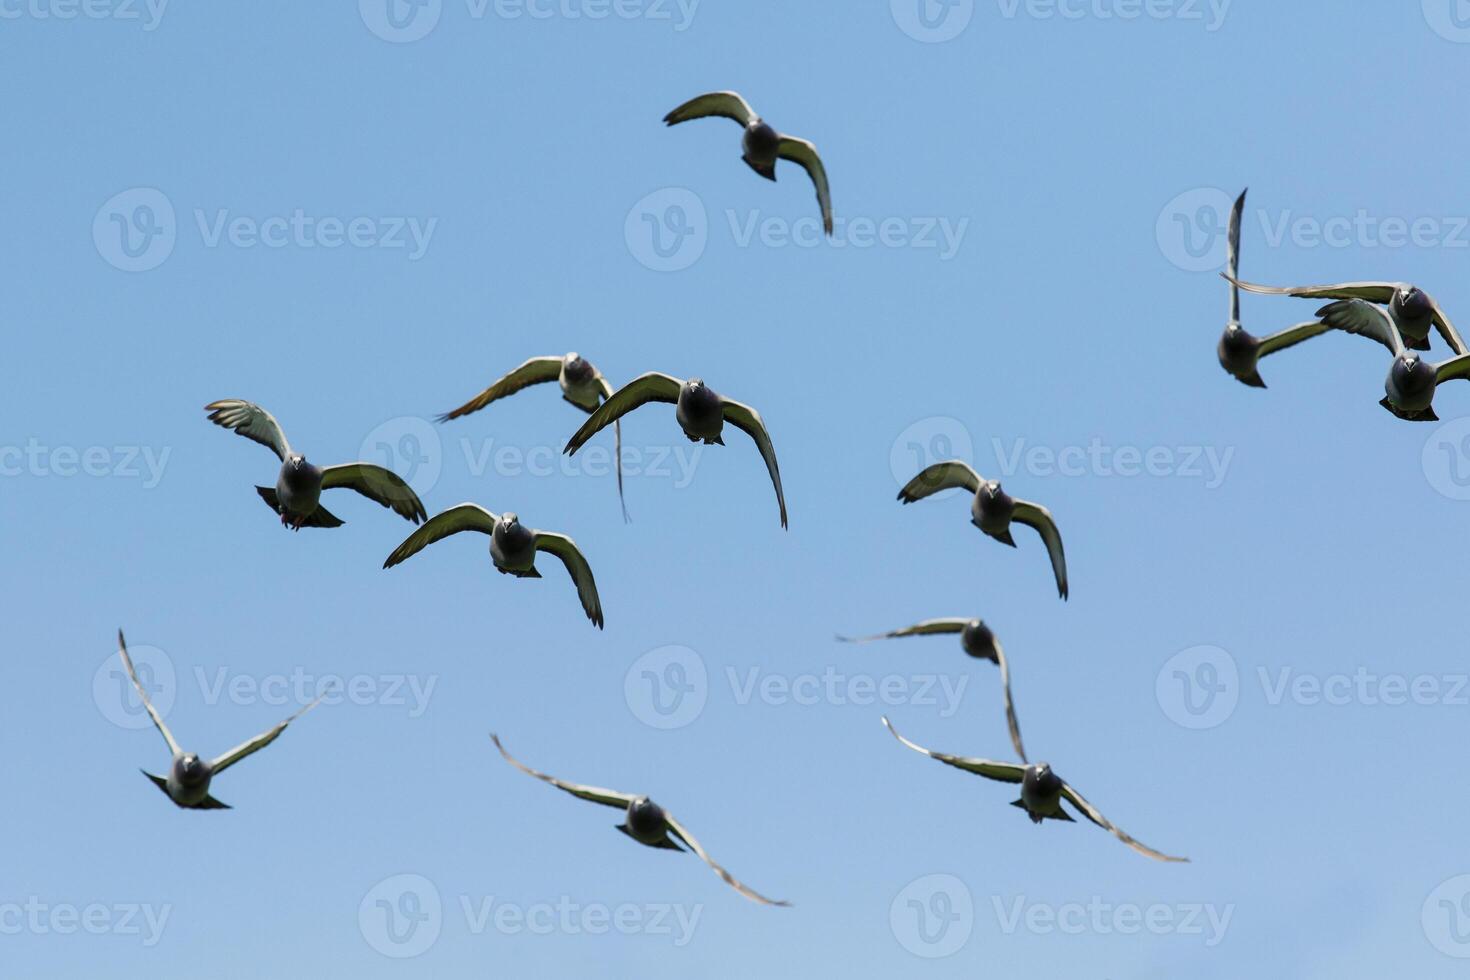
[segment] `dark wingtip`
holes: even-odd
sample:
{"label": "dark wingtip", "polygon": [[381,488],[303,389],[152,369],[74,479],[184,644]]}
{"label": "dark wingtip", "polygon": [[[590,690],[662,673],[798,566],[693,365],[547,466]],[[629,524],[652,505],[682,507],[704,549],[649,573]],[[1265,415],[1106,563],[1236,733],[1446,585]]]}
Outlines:
{"label": "dark wingtip", "polygon": [[1247,386],[1256,388],[1265,389],[1267,386],[1258,371],[1246,376],[1236,376],[1238,381]]}

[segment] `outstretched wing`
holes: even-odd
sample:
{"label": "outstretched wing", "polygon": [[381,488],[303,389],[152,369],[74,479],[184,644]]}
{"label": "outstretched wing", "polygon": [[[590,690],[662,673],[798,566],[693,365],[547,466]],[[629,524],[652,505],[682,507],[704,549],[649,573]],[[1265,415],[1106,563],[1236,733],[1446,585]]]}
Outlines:
{"label": "outstretched wing", "polygon": [[677,403],[682,384],[678,379],[656,372],[650,372],[639,377],[615,392],[594,412],[568,442],[563,451],[572,455],[600,430],[642,405],[651,402]]}
{"label": "outstretched wing", "polygon": [[836,638],[842,642],[863,643],[886,639],[926,635],[961,633],[970,620],[962,619],[930,619],[911,626],[885,633],[854,638],[842,636]]}
{"label": "outstretched wing", "polygon": [[1443,312],[1437,301],[1430,296],[1429,300],[1433,310],[1433,319],[1435,326],[1447,344],[1455,354],[1460,355],[1468,353],[1465,343],[1456,329]]}
{"label": "outstretched wing", "polygon": [[752,407],[727,399],[722,399],[722,407],[724,418],[750,436],[755,442],[766,464],[777,495],[782,528],[786,528],[788,524],[786,507],[776,455],[767,430],[760,414]]}
{"label": "outstretched wing", "polygon": [[898,499],[908,504],[948,489],[961,488],[973,493],[978,492],[981,476],[971,467],[962,461],[952,460],[931,465],[922,471],[900,490]]}
{"label": "outstretched wing", "polygon": [[1188,863],[1188,858],[1167,855],[1143,844],[1110,822],[1072,787],[1063,780],[1062,787],[1062,795],[1078,809],[1085,817],[1098,826],[1108,831],[1137,852],[1155,859],[1168,862]]}
{"label": "outstretched wing", "polygon": [[1024,777],[1025,766],[982,759],[956,756],[930,750],[910,741],[897,732],[885,715],[882,719],[884,726],[903,744],[913,750],[941,762],[997,781],[1009,783],[1021,783]]}
{"label": "outstretched wing", "polygon": [[1405,346],[1391,313],[1380,305],[1361,299],[1352,299],[1331,303],[1318,311],[1318,315],[1329,327],[1376,340],[1384,345],[1396,357],[1404,352]]}
{"label": "outstretched wing", "polygon": [[721,117],[730,119],[745,127],[756,117],[751,107],[738,93],[731,91],[721,91],[698,96],[681,105],[667,114],[663,121],[670,126],[694,119],[710,117]]}
{"label": "outstretched wing", "polygon": [[[620,422],[614,422],[615,436],[615,457],[616,477],[622,515],[625,523],[630,523],[630,518],[625,503],[622,463],[622,446]],[[615,390],[608,379],[600,373],[597,378],[604,402],[615,394]]]}
{"label": "outstretched wing", "polygon": [[530,359],[482,391],[469,401],[457,408],[438,417],[439,423],[459,418],[482,409],[494,401],[515,393],[531,385],[559,380],[562,360],[558,357],[538,357]]}
{"label": "outstretched wing", "polygon": [[1258,356],[1263,357],[1267,355],[1290,347],[1312,337],[1319,335],[1332,329],[1328,324],[1319,320],[1301,323],[1261,338],[1257,350]]}
{"label": "outstretched wing", "polygon": [[817,197],[822,214],[824,231],[830,237],[833,233],[833,222],[830,189],[825,168],[814,144],[805,140],[783,135],[778,143],[778,156],[783,159],[797,163],[804,168],[814,183]]}
{"label": "outstretched wing", "polygon": [[1470,354],[1464,354],[1436,364],[1436,384],[1442,383],[1448,380],[1470,378]]}
{"label": "outstretched wing", "polygon": [[211,762],[210,767],[215,775],[252,754],[265,748],[280,736],[290,724],[319,704],[327,692],[325,691],[310,703],[271,729],[237,746]]}
{"label": "outstretched wing", "polygon": [[119,652],[126,670],[137,692],[144,707],[155,726],[165,739],[171,753],[176,756],[180,754],[181,749],[152,703],[139,679],[127,650],[122,630],[118,630]]}
{"label": "outstretched wing", "polygon": [[251,440],[268,447],[284,462],[291,453],[291,448],[278,422],[268,411],[251,402],[235,399],[226,399],[213,402],[204,407],[210,413],[209,420],[220,426],[230,429]]}
{"label": "outstretched wing", "polygon": [[1331,299],[1338,300],[1361,299],[1374,303],[1388,304],[1400,284],[1380,282],[1356,282],[1326,285],[1309,286],[1275,287],[1242,281],[1229,274],[1221,274],[1228,280],[1248,292],[1263,295],[1278,295],[1305,298]]}
{"label": "outstretched wing", "polygon": [[995,640],[994,647],[1001,676],[1001,680],[1009,733],[1013,746],[1023,763],[1029,761],[1024,748],[1012,696],[1008,660],[999,641]]}
{"label": "outstretched wing", "polygon": [[1067,600],[1069,594],[1066,564],[1061,536],[1049,511],[1042,506],[1022,500],[1016,500],[1013,520],[1032,527],[1038,531],[1045,543],[1048,551],[1060,597]]}
{"label": "outstretched wing", "polygon": [[723,867],[712,859],[698,842],[672,815],[665,811],[664,816],[670,832],[674,834],[698,856],[725,882],[742,895],[758,903],[789,908],[790,902],[769,899],[740,882]]}
{"label": "outstretched wing", "polygon": [[604,618],[591,567],[573,540],[565,535],[538,531],[535,534],[535,549],[553,554],[559,558],[567,568],[575,584],[583,607],[589,619],[599,628],[604,628]]}
{"label": "outstretched wing", "polygon": [[395,473],[377,465],[364,462],[327,467],[323,470],[322,489],[350,488],[386,507],[415,524],[421,523],[427,516],[424,506],[409,484]]}
{"label": "outstretched wing", "polygon": [[1239,272],[1240,238],[1243,211],[1248,189],[1243,190],[1234,203],[1229,219],[1227,238],[1227,278],[1231,281],[1230,322],[1240,323],[1240,305],[1239,288],[1236,282]]}
{"label": "outstretched wing", "polygon": [[397,565],[429,545],[451,535],[464,531],[476,531],[491,535],[499,519],[496,515],[473,503],[463,503],[438,514],[414,532],[392,552],[382,567],[387,568]]}
{"label": "outstretched wing", "polygon": [[510,755],[504,748],[496,734],[492,733],[490,737],[505,760],[521,771],[551,785],[580,798],[604,805],[625,809],[634,799],[633,795],[619,793],[611,790],[575,784],[567,782],[529,768]]}

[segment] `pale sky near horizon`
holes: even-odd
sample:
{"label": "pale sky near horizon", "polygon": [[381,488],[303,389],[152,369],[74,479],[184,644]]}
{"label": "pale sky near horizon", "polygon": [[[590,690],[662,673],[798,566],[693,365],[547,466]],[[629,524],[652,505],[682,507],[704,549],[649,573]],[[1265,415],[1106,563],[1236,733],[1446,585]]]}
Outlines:
{"label": "pale sky near horizon", "polygon": [[[437,0],[214,6],[123,0],[0,0],[0,169],[0,320],[10,341],[0,374],[0,490],[11,697],[0,719],[9,844],[0,876],[0,973],[7,977],[830,976],[1165,978],[1461,976],[1470,950],[1470,859],[1463,846],[1470,665],[1458,627],[1470,493],[1470,385],[1445,385],[1437,425],[1401,423],[1378,407],[1388,358],[1358,338],[1328,335],[1263,361],[1264,391],[1226,377],[1213,352],[1225,315],[1223,209],[1248,185],[1242,272],[1269,283],[1412,279],[1469,321],[1470,205],[1460,96],[1470,79],[1470,5],[1455,1],[1346,6],[1321,0],[866,0]],[[597,575],[608,627],[591,628],[554,560],[536,582],[497,575],[480,538],[454,537],[387,572],[381,562],[412,528],[371,502],[332,490],[340,530],[284,532],[251,488],[276,476],[268,451],[208,423],[201,406],[227,396],[261,402],[315,462],[386,461],[413,481],[431,514],[468,499],[577,539]],[[763,412],[782,465],[791,529],[786,532],[755,446],[732,429],[723,448],[691,446],[664,405],[642,408],[624,423],[630,525],[620,520],[605,433],[570,461],[559,450],[583,417],[544,386],[447,425],[432,421],[528,357],[579,350],[619,384],[647,370],[696,377]],[[1009,804],[1016,790],[923,759],[892,740],[878,720],[939,751],[1009,759],[997,672],[945,636],[850,647],[833,639],[947,616],[984,617],[1005,645],[1025,743],[1127,832],[1192,864],[1152,863],[1088,823],[1033,825]],[[178,811],[142,777],[169,762],[118,672],[120,626],[180,741],[211,756],[277,723],[333,682],[343,691],[214,784],[226,812]],[[899,506],[896,489],[924,463],[953,454],[1053,512],[1066,544],[1073,596],[1059,601],[1040,539],[1023,527],[1011,551],[972,529],[961,496]],[[811,182],[791,164],[769,184],[740,163],[739,129],[722,119],[664,128],[662,115],[695,93],[737,88],[774,126],[817,143],[831,176],[837,234],[821,240]],[[619,815],[526,778],[494,754],[492,731],[526,764],[566,779],[652,795],[746,884],[795,907],[762,908],[738,896],[696,858],[642,848],[614,831]],[[1309,302],[1247,296],[1244,324],[1259,334],[1311,317]]]}

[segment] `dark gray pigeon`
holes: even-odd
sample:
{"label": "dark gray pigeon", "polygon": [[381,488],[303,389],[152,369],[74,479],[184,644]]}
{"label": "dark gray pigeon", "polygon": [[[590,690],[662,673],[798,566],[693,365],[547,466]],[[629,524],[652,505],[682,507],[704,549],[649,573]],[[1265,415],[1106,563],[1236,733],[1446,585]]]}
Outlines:
{"label": "dark gray pigeon", "polygon": [[[558,381],[565,401],[588,414],[594,412],[604,400],[612,396],[614,389],[605,377],[588,361],[574,351],[562,357],[549,356],[532,358],[482,391],[467,403],[439,417],[440,422],[457,419],[478,411],[493,402],[533,385]],[[617,485],[625,523],[629,518],[623,496],[623,483],[620,423],[614,423]]]}
{"label": "dark gray pigeon", "polygon": [[811,142],[780,133],[759,117],[737,92],[724,91],[705,94],[690,100],[667,114],[663,121],[669,126],[695,119],[711,117],[723,117],[737,122],[744,130],[742,138],[743,159],[753,171],[771,181],[777,180],[775,166],[778,158],[794,162],[804,167],[814,184],[822,214],[824,232],[829,236],[834,233],[830,191],[826,171],[815,146]]}
{"label": "dark gray pigeon", "polygon": [[722,397],[698,378],[683,381],[655,371],[643,375],[618,390],[600,406],[567,443],[564,452],[573,454],[601,429],[637,408],[654,401],[676,405],[676,419],[689,441],[723,445],[722,433],[725,422],[733,424],[754,440],[766,464],[777,495],[782,528],[787,528],[787,514],[776,455],[763,419],[754,408]]}
{"label": "dark gray pigeon", "polygon": [[1438,421],[1432,405],[1439,383],[1454,379],[1470,379],[1470,357],[1457,335],[1450,342],[1456,346],[1456,357],[1434,364],[1422,359],[1418,353],[1408,349],[1392,315],[1382,307],[1361,299],[1335,301],[1319,311],[1319,316],[1333,328],[1377,340],[1387,348],[1394,358],[1385,382],[1385,396],[1379,403],[1397,417],[1410,421]]}
{"label": "dark gray pigeon", "polygon": [[291,723],[320,703],[325,693],[281,723],[212,760],[206,760],[194,753],[183,751],[154,707],[138,678],[125,644],[123,633],[119,629],[118,638],[120,656],[141,701],[154,725],[164,738],[173,758],[166,778],[143,771],[144,775],[169,797],[178,807],[188,809],[231,809],[226,805],[209,794],[212,778],[243,759],[265,748],[280,736]]}
{"label": "dark gray pigeon", "polygon": [[728,871],[712,859],[693,836],[670,814],[647,797],[621,793],[611,790],[569,783],[529,768],[510,755],[495,734],[491,734],[491,739],[505,760],[523,772],[584,800],[625,810],[625,819],[616,829],[639,843],[654,848],[681,851],[680,841],[703,860],[722,880],[744,896],[759,903],[786,907],[790,902],[768,899],[734,878]]}
{"label": "dark gray pigeon", "polygon": [[1064,800],[1072,805],[1090,821],[1109,832],[1140,854],[1165,862],[1188,862],[1188,858],[1170,856],[1146,846],[1111,823],[1073,788],[1054,773],[1049,764],[1041,763],[1027,765],[956,756],[930,750],[911,742],[896,731],[885,716],[882,723],[906,747],[943,763],[993,780],[1021,785],[1020,796],[1012,805],[1025,810],[1032,821],[1039,824],[1046,819],[1073,822],[1073,818],[1061,807]]}
{"label": "dark gray pigeon", "polygon": [[573,540],[568,536],[532,529],[521,523],[517,514],[509,512],[499,516],[473,503],[463,503],[435,516],[401,543],[384,562],[385,569],[399,564],[431,544],[459,532],[476,531],[490,536],[489,550],[494,565],[501,573],[521,578],[542,578],[534,565],[538,552],[548,552],[560,559],[570,573],[587,617],[600,629],[604,627],[604,618],[591,568]]}
{"label": "dark gray pigeon", "polygon": [[886,639],[945,634],[960,634],[962,648],[969,656],[996,664],[1000,670],[1005,710],[1010,737],[1014,748],[1024,763],[1027,759],[1012,698],[1008,661],[1001,645],[991,630],[981,619],[928,619],[915,625],[886,633],[858,638],[839,636],[840,642],[865,643]]}
{"label": "dark gray pigeon", "polygon": [[297,530],[303,527],[336,528],[344,523],[319,504],[323,489],[349,488],[386,507],[416,525],[426,518],[426,510],[412,488],[398,475],[380,466],[364,462],[318,468],[292,449],[276,419],[265,409],[248,401],[228,399],[213,402],[205,407],[211,421],[271,449],[282,462],[275,489],[256,486],[257,493],[280,517],[282,525]]}
{"label": "dark gray pigeon", "polygon": [[898,500],[908,504],[948,489],[964,489],[973,495],[971,510],[973,524],[988,536],[1009,546],[1016,547],[1010,529],[1013,521],[1030,526],[1040,534],[1047,547],[1060,597],[1065,601],[1069,594],[1066,564],[1061,537],[1050,512],[1043,506],[1008,496],[997,481],[987,481],[965,462],[952,460],[931,465],[922,471],[899,491]]}

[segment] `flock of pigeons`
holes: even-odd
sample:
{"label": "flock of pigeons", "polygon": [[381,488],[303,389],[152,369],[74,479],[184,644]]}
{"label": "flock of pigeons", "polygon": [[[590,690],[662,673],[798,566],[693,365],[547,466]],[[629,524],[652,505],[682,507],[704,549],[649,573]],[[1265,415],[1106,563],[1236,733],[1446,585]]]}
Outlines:
{"label": "flock of pigeons", "polygon": [[[1271,287],[1242,281],[1239,277],[1240,229],[1246,194],[1243,190],[1232,208],[1227,235],[1227,272],[1223,274],[1231,286],[1230,317],[1216,349],[1222,368],[1245,385],[1266,388],[1257,368],[1260,358],[1334,329],[1370,338],[1384,345],[1393,356],[1380,405],[1397,417],[1410,421],[1438,421],[1432,406],[1438,384],[1455,378],[1470,379],[1470,350],[1434,299],[1418,287],[1407,283],[1355,282],[1321,286]],[[1240,323],[1240,289],[1253,293],[1333,301],[1317,311],[1317,318],[1260,338],[1246,331]],[[1455,356],[1437,363],[1426,361],[1418,353],[1430,349],[1430,330],[1437,331]]]}
{"label": "flock of pigeons", "polygon": [[[464,531],[488,535],[491,562],[500,573],[520,578],[540,578],[535,561],[543,551],[562,561],[575,585],[585,616],[601,630],[604,616],[591,566],[570,536],[523,525],[515,512],[495,513],[475,503],[462,503],[430,518],[410,484],[389,469],[365,462],[319,467],[290,445],[280,424],[265,408],[248,401],[227,398],[205,406],[210,421],[269,448],[280,461],[275,487],[256,486],[256,491],[287,528],[337,528],[344,523],[321,504],[323,490],[351,489],[418,526],[384,561],[385,569],[402,563],[431,544]],[[571,455],[610,425],[617,439],[617,484],[624,520],[620,418],[650,402],[672,403],[680,430],[693,442],[721,445],[727,422],[754,440],[774,486],[782,527],[787,527],[787,510],[775,451],[764,421],[754,408],[721,396],[702,381],[647,372],[619,389],[581,355],[533,357],[439,420],[461,419],[530,386],[557,381],[564,400],[589,415],[563,450]],[[1011,696],[1009,662],[991,630],[980,620],[938,619],[863,640],[958,633],[965,653],[999,665],[1011,742],[1021,763],[998,762],[931,751],[903,738],[884,717],[882,722],[903,745],[944,763],[994,780],[1020,785],[1019,806],[1034,820],[1071,820],[1062,801],[1139,852],[1164,861],[1184,861],[1143,845],[1111,823],[1045,763],[1028,763]],[[955,488],[972,493],[971,522],[987,536],[1015,548],[1011,527],[1016,522],[1034,528],[1045,542],[1060,598],[1069,596],[1066,562],[1059,530],[1046,508],[1011,496],[961,461],[946,461],[927,467],[902,488],[897,498],[906,504]],[[704,117],[728,117],[743,126],[743,159],[757,174],[775,181],[777,160],[799,163],[814,183],[827,235],[832,233],[831,197],[825,169],[814,144],[773,130],[736,92],[702,94],[666,115],[668,126]],[[321,702],[327,692],[281,723],[210,761],[183,750],[149,700],[119,631],[119,654],[144,706],[173,757],[166,777],[143,773],[180,808],[229,809],[210,794],[212,778],[275,741],[291,723]],[[567,782],[522,765],[492,734],[493,743],[510,765],[577,797],[625,811],[620,831],[647,847],[693,851],[740,894],[764,904],[781,905],[742,884],[716,862],[673,816],[646,797]],[[1415,356],[1404,354],[1399,331],[1421,342],[1427,330],[1409,315],[1417,310],[1437,322],[1460,354],[1464,347],[1424,294],[1384,288],[1381,301],[1393,300],[1394,317],[1374,328],[1370,304],[1351,298],[1316,326],[1316,333],[1334,326],[1397,343],[1394,379],[1404,373],[1404,385],[1421,375]],[[1221,361],[1239,378],[1259,385],[1255,359],[1312,334],[1256,340],[1239,327],[1235,300],[1231,325],[1221,343]],[[1232,283],[1239,214],[1238,204],[1232,232]],[[1360,285],[1352,295],[1371,299],[1380,294]]]}

